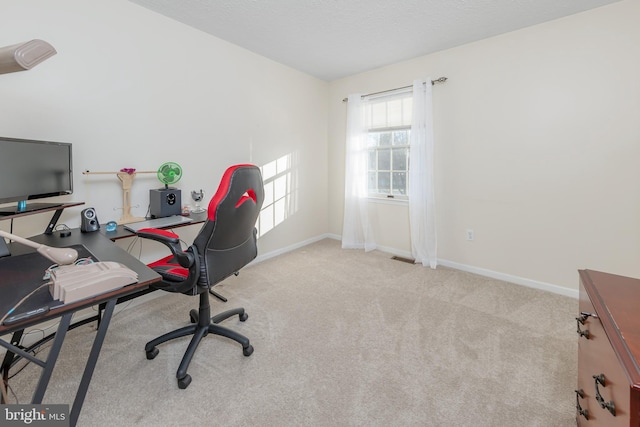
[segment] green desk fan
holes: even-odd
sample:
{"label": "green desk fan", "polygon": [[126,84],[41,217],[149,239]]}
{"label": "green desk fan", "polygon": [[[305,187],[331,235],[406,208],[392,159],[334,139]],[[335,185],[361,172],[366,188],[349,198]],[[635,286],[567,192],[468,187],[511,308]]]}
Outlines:
{"label": "green desk fan", "polygon": [[154,218],[158,218],[181,214],[181,190],[170,186],[179,181],[182,176],[182,169],[180,165],[174,162],[166,162],[159,167],[157,171],[157,176],[160,182],[164,184],[164,188],[150,190],[150,215]]}

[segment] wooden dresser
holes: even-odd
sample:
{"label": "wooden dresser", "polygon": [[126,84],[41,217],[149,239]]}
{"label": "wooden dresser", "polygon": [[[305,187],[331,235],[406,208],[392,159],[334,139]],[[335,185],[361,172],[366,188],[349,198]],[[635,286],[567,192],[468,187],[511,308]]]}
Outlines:
{"label": "wooden dresser", "polygon": [[579,313],[576,319],[579,345],[578,350],[578,380],[576,392],[576,417],[578,426],[595,426],[610,427],[627,426],[640,427],[640,280],[591,270],[580,270]]}

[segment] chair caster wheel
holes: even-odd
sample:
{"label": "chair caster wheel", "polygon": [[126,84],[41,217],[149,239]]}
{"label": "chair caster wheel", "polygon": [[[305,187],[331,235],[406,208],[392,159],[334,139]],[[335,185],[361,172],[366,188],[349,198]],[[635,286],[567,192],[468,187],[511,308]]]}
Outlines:
{"label": "chair caster wheel", "polygon": [[190,318],[190,322],[194,324],[197,323],[198,323],[199,317],[198,311],[194,309],[191,309],[189,313]]}
{"label": "chair caster wheel", "polygon": [[251,355],[254,351],[254,349],[252,345],[250,345],[245,348],[243,348],[243,355],[247,357]]}
{"label": "chair caster wheel", "polygon": [[239,320],[243,322],[247,320],[248,319],[248,315],[246,312],[244,313],[243,314],[239,316]]}
{"label": "chair caster wheel", "polygon": [[148,351],[146,351],[146,357],[148,360],[152,360],[153,359],[159,354],[159,350],[155,347]]}
{"label": "chair caster wheel", "polygon": [[179,389],[185,389],[188,387],[192,380],[191,376],[188,374],[184,377],[178,380],[178,385]]}

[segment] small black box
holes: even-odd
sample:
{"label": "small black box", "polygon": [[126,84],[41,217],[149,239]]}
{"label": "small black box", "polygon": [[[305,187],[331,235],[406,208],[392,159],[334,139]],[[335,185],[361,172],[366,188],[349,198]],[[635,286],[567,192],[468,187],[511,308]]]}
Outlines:
{"label": "small black box", "polygon": [[150,215],[154,218],[158,218],[181,214],[181,190],[174,188],[163,188],[161,189],[154,189],[150,190]]}

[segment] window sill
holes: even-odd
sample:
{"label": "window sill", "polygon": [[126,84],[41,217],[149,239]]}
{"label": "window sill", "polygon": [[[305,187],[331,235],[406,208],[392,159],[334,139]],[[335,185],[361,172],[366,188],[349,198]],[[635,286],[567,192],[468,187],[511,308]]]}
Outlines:
{"label": "window sill", "polygon": [[369,196],[367,200],[371,203],[386,204],[408,204],[408,198],[405,196],[401,198],[399,197],[387,198],[389,197],[383,197]]}

